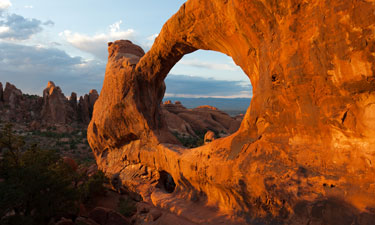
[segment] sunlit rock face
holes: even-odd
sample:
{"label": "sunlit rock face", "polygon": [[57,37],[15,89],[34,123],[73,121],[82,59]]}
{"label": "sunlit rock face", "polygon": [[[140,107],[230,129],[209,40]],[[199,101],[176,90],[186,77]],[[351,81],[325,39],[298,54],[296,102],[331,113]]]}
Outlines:
{"label": "sunlit rock face", "polygon": [[66,98],[62,92],[62,90],[51,81],[49,81],[46,88],[44,89],[43,94],[43,107],[41,113],[42,119],[51,123],[67,123],[71,122],[71,119],[70,119],[68,114],[72,114],[73,113],[68,111],[69,107],[67,107],[68,103],[69,103],[67,98]]}
{"label": "sunlit rock face", "polygon": [[[297,0],[269,1],[231,0],[227,1],[189,0],[180,9],[164,26],[150,51],[145,54],[141,48],[128,41],[117,41],[109,44],[109,57],[102,91],[96,104],[88,131],[88,139],[96,157],[98,165],[108,174],[118,176],[123,184],[142,195],[145,200],[175,212],[196,223],[215,224],[224,217],[214,217],[222,212],[229,216],[225,224],[235,223],[326,224],[373,224],[375,204],[375,73],[375,3],[371,1],[301,1]],[[160,106],[165,90],[164,80],[170,70],[183,56],[198,49],[213,50],[229,55],[242,69],[250,79],[253,87],[253,99],[239,130],[231,136],[219,139],[196,149],[186,149],[173,144],[178,142],[168,131]],[[220,210],[209,214],[206,205]]]}

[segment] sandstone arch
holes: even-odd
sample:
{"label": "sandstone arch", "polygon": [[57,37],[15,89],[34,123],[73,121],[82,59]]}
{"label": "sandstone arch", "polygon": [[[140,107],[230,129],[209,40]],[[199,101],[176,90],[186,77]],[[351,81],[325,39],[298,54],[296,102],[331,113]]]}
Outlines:
{"label": "sandstone arch", "polygon": [[[109,45],[109,56],[103,88],[94,109],[93,117],[88,130],[88,139],[100,168],[109,174],[119,173],[123,183],[143,195],[144,199],[165,206],[171,206],[178,197],[216,207],[230,215],[238,215],[250,223],[254,220],[271,218],[288,223],[306,224],[310,221],[319,220],[333,225],[338,219],[354,221],[365,224],[363,217],[374,219],[371,209],[375,209],[375,148],[375,34],[375,6],[373,1],[304,1],[300,0],[278,1],[249,1],[231,0],[225,1],[189,0],[164,26],[150,51],[145,54],[141,48],[127,41],[117,41]],[[170,70],[182,56],[198,49],[215,50],[231,56],[249,77],[253,86],[253,98],[240,129],[234,134],[199,148],[189,150],[173,145],[175,139],[167,130],[159,108],[165,89],[164,80]],[[158,179],[158,171],[166,171],[172,176],[176,184],[176,188],[170,200],[154,188],[153,181]],[[337,206],[342,211],[328,210]]]}

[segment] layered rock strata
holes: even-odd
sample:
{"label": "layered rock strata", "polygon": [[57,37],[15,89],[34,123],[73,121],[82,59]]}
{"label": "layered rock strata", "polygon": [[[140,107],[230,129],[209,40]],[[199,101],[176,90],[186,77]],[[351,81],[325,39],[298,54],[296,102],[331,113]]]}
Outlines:
{"label": "layered rock strata", "polygon": [[[304,1],[300,0],[270,1],[231,0],[227,1],[189,0],[180,9],[163,27],[150,51],[145,54],[141,48],[128,41],[118,41],[109,44],[109,55],[103,87],[95,107],[88,131],[88,139],[100,168],[107,173],[118,176],[123,184],[141,194],[145,200],[175,212],[196,223],[218,224],[214,215],[222,213],[232,216],[232,223],[239,222],[255,224],[372,224],[375,219],[375,168],[375,62],[375,6],[373,1]],[[239,130],[234,134],[194,149],[185,149],[172,144],[178,142],[169,132],[160,106],[165,90],[164,80],[170,70],[183,56],[198,49],[213,50],[231,56],[250,79],[253,87],[253,99]]]}

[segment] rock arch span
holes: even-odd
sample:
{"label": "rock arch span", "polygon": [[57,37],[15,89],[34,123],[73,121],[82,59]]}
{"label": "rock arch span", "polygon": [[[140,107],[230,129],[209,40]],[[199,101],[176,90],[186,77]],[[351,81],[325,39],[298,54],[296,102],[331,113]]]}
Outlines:
{"label": "rock arch span", "polygon": [[[291,224],[306,224],[317,220],[330,224],[355,220],[362,224],[374,218],[375,198],[374,170],[375,154],[375,32],[375,6],[373,1],[305,1],[299,0],[277,1],[250,1],[230,0],[226,1],[188,0],[180,9],[163,27],[151,50],[145,54],[141,48],[128,41],[118,41],[109,44],[109,56],[103,88],[96,104],[88,131],[88,139],[100,168],[109,174],[118,174],[123,184],[140,193],[145,200],[164,207],[176,207],[178,199],[186,199],[192,203],[215,207],[229,215],[237,215],[247,222],[276,220]],[[167,129],[160,110],[160,105],[165,89],[164,80],[170,70],[183,56],[198,49],[215,50],[231,56],[249,77],[253,86],[253,99],[239,130],[235,134],[195,149],[184,149],[173,144],[177,142]],[[159,171],[165,171],[173,177],[176,186],[171,198],[165,197],[154,185],[160,177]],[[196,216],[193,221],[202,223],[203,218]]]}

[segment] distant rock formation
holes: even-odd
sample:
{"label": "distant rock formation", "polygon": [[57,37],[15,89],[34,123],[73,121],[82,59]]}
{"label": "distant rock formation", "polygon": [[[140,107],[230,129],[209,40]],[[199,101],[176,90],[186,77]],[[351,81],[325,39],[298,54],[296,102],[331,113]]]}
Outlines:
{"label": "distant rock formation", "polygon": [[41,127],[39,126],[47,126],[55,124],[66,125],[70,125],[73,123],[87,125],[90,121],[92,114],[94,104],[98,98],[98,94],[96,90],[91,90],[89,94],[82,98],[77,103],[77,94],[73,92],[68,100],[60,88],[51,81],[50,80],[43,92],[43,97],[32,95],[23,94],[21,90],[18,89],[13,85],[7,82],[4,91],[1,82],[0,85],[0,119],[4,121],[29,123],[31,129],[36,129]]}
{"label": "distant rock formation", "polygon": [[94,105],[99,96],[96,90],[90,90],[89,94],[87,95],[86,93],[84,97],[81,96],[79,100],[78,107],[78,112],[80,120],[88,124],[90,121],[92,116],[93,108]]}
{"label": "distant rock formation", "polygon": [[198,108],[190,109],[185,108],[181,102],[177,102],[174,104],[170,100],[165,102],[161,105],[161,109],[168,128],[172,133],[175,132],[177,133],[195,137],[199,134],[203,135],[209,130],[214,131],[222,136],[227,136],[237,131],[240,126],[242,120],[238,120],[219,110],[215,107],[206,105],[197,107]]}
{"label": "distant rock formation", "polygon": [[71,122],[71,118],[69,118],[70,109],[70,105],[67,98],[64,95],[59,87],[55,85],[52,81],[49,81],[46,87],[43,92],[43,105],[41,113],[41,117],[42,121],[49,123],[58,123],[65,124]]}
{"label": "distant rock formation", "polygon": [[3,87],[1,81],[0,83],[0,104],[2,104],[3,100]]}
{"label": "distant rock formation", "polygon": [[[375,62],[374,1],[353,1],[347,0],[315,1],[294,0],[275,1],[232,0],[228,1],[188,0],[164,25],[150,51],[145,54],[129,41],[116,41],[109,46],[109,55],[103,87],[94,108],[93,116],[88,129],[88,140],[94,152],[98,166],[110,175],[117,174],[123,184],[142,195],[144,200],[177,213],[193,224],[279,224],[299,225],[316,224],[372,224],[375,219],[375,166],[375,79],[374,74]],[[240,66],[250,79],[253,87],[253,96],[251,104],[238,131],[231,135],[194,149],[186,149],[173,144],[177,141],[170,133],[160,105],[165,91],[164,80],[174,65],[185,55],[199,49],[218,51],[232,57],[233,61]],[[223,213],[230,214],[232,222],[214,221]],[[137,49],[137,58],[133,60],[133,49]]]}
{"label": "distant rock formation", "polygon": [[22,100],[23,100],[22,91],[18,89],[13,85],[7,82],[5,87],[3,96],[4,102],[5,104],[9,105],[11,109],[15,109],[19,107],[20,107]]}

